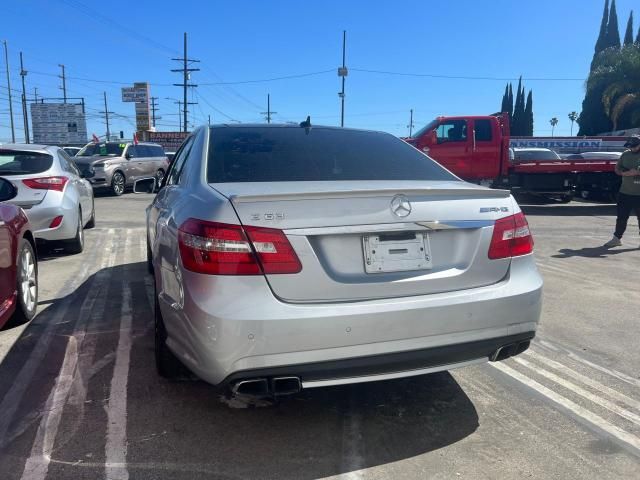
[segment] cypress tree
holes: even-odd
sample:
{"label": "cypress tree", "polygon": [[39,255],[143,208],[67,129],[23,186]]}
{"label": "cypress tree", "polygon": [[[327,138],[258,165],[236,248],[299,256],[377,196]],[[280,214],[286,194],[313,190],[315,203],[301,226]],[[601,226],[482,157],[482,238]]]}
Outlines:
{"label": "cypress tree", "polygon": [[633,11],[631,11],[630,14],[627,25],[623,44],[624,46],[630,45],[634,43],[633,34]]}
{"label": "cypress tree", "polygon": [[507,106],[508,98],[508,85],[509,84],[505,85],[505,91],[503,95],[502,100],[500,112],[507,112],[509,111]]}
{"label": "cypress tree", "polygon": [[635,41],[636,43],[640,43],[640,27],[639,27],[637,35]]}
{"label": "cypress tree", "polygon": [[601,22],[599,34],[595,45],[593,58],[592,61],[592,65],[595,60],[596,56],[606,47],[607,30],[609,10],[609,0],[605,0],[604,10]]}
{"label": "cypress tree", "polygon": [[530,90],[527,97],[525,111],[526,128],[524,134],[528,136],[533,136],[533,118],[532,95],[532,90]]}
{"label": "cypress tree", "polygon": [[519,79],[516,98],[515,103],[513,116],[512,133],[519,136],[523,134],[524,101],[524,90],[522,87],[522,76]]}
{"label": "cypress tree", "polygon": [[609,16],[609,21],[607,27],[607,38],[605,48],[615,47],[619,48],[621,46],[620,42],[620,38],[615,0],[612,0],[611,5]]}

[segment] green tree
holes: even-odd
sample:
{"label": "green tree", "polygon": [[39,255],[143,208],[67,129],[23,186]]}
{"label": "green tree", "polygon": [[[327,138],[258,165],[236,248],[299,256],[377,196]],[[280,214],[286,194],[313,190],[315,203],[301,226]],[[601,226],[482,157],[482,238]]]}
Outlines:
{"label": "green tree", "polygon": [[624,40],[623,45],[625,46],[630,45],[634,43],[633,34],[633,11],[631,11],[630,14],[627,24]]}
{"label": "green tree", "polygon": [[618,26],[618,21],[615,0],[612,0],[611,4],[611,8],[609,14],[609,19],[607,27],[607,33],[606,40],[605,49],[611,47],[615,47],[619,48],[621,46],[620,41],[620,36]]}
{"label": "green tree", "polygon": [[508,102],[508,96],[509,92],[508,89],[509,85],[507,84],[505,87],[505,91],[503,95],[502,100],[500,112],[507,112],[509,111]]}
{"label": "green tree", "polygon": [[532,90],[530,90],[527,97],[524,117],[526,121],[525,130],[524,134],[528,136],[533,136],[533,127],[534,129],[533,120],[533,109]]}
{"label": "green tree", "polygon": [[509,118],[510,125],[512,125],[513,121],[513,108],[514,102],[512,85],[510,82],[509,87],[509,91],[507,103]]}
{"label": "green tree", "polygon": [[519,79],[516,98],[514,108],[513,117],[513,121],[511,127],[512,134],[518,136],[525,135],[524,130],[524,114],[525,106],[524,93],[524,89],[522,85],[522,76]]}
{"label": "green tree", "polygon": [[592,66],[597,56],[600,52],[606,48],[607,30],[608,21],[609,17],[609,0],[605,0],[604,10],[601,22],[599,34],[595,45],[593,58],[592,61]]}
{"label": "green tree", "polygon": [[568,114],[568,118],[570,119],[571,123],[571,137],[572,135],[573,127],[574,123],[578,118],[578,113],[575,111],[573,111]]}
{"label": "green tree", "polygon": [[640,126],[640,43],[624,46],[621,50],[606,51],[599,59],[599,64],[589,80],[594,88],[602,88],[601,100],[605,113],[611,122],[613,130],[632,128]]}
{"label": "green tree", "polygon": [[552,127],[552,138],[554,135],[555,126],[558,124],[558,119],[555,117],[554,117],[550,119],[550,123]]}

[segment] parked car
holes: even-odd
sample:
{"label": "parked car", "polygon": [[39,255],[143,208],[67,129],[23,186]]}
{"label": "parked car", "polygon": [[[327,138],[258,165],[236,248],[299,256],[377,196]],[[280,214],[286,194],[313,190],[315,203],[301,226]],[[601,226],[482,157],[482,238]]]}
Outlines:
{"label": "parked car", "polygon": [[117,196],[122,195],[127,187],[131,187],[136,179],[155,175],[157,182],[161,182],[169,165],[169,161],[161,145],[151,143],[113,142],[104,142],[102,143],[88,143],[74,158],[77,166],[95,189],[107,189]]}
{"label": "parked car", "polygon": [[0,175],[11,181],[17,188],[17,195],[10,202],[24,209],[31,225],[33,234],[37,241],[61,242],[69,253],[81,253],[84,247],[84,228],[92,228],[95,224],[95,215],[93,191],[89,182],[82,178],[73,161],[63,149],[58,147],[28,144],[6,144],[0,147]]}
{"label": "parked car", "polygon": [[32,319],[36,313],[38,294],[38,271],[35,240],[28,220],[23,210],[16,206],[7,202],[15,198],[18,194],[18,190],[8,179],[0,178],[0,262],[2,266],[0,270],[0,328],[12,320],[16,323],[21,323]]}
{"label": "parked car", "polygon": [[66,146],[61,148],[71,157],[73,157],[82,149],[79,147],[74,147]]}
{"label": "parked car", "polygon": [[[532,255],[533,240],[524,215],[508,191],[489,189],[464,182],[418,150],[388,133],[314,126],[304,121],[303,127],[287,125],[244,125],[200,127],[184,141],[147,213],[148,265],[155,279],[155,356],[160,376],[178,376],[183,365],[209,383],[231,387],[233,392],[256,395],[280,395],[308,388],[419,375],[512,356],[527,350],[540,318],[542,281]],[[149,192],[155,179],[138,180],[133,191]]]}

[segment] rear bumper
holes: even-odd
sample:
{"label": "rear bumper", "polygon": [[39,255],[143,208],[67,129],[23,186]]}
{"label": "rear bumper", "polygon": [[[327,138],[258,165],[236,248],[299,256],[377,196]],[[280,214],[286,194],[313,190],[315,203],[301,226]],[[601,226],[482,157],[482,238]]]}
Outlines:
{"label": "rear bumper", "polygon": [[183,271],[184,299],[180,299],[180,290],[162,282],[173,273],[157,265],[156,270],[161,311],[168,331],[167,345],[197,376],[214,384],[255,377],[257,373],[301,376],[305,387],[333,384],[382,379],[378,375],[405,373],[395,376],[406,376],[446,369],[487,360],[490,354],[514,338],[533,338],[540,316],[542,297],[542,282],[532,255],[513,259],[508,277],[495,285],[448,293],[360,302],[325,304],[287,304],[274,297],[264,278],[207,276]]}
{"label": "rear bumper", "polygon": [[[75,237],[78,223],[78,205],[71,200],[71,198],[60,192],[55,192],[49,191],[43,202],[33,206],[25,211],[31,225],[34,237],[38,240],[50,241],[54,241],[71,239]],[[62,224],[55,228],[48,228],[54,218],[61,215],[63,216]]]}

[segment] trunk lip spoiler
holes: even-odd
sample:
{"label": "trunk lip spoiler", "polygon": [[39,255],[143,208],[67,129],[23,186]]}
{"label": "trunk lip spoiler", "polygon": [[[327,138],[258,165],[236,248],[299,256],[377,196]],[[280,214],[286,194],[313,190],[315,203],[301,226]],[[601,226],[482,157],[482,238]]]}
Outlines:
{"label": "trunk lip spoiler", "polygon": [[490,227],[495,224],[495,220],[485,219],[487,220],[457,220],[412,222],[396,223],[374,224],[352,225],[324,227],[293,228],[284,230],[285,235],[292,235],[311,236],[326,235],[376,233],[398,231],[433,231],[457,229],[473,229]]}
{"label": "trunk lip spoiler", "polygon": [[348,197],[357,198],[378,197],[382,195],[391,197],[397,194],[403,194],[409,196],[421,196],[444,197],[455,195],[464,198],[468,197],[499,198],[509,198],[510,190],[475,188],[462,188],[458,189],[446,188],[410,188],[406,189],[398,188],[381,189],[367,189],[335,190],[304,192],[273,192],[241,194],[237,193],[223,194],[233,203],[246,203],[258,201],[295,201],[303,199],[308,200],[336,199]]}

